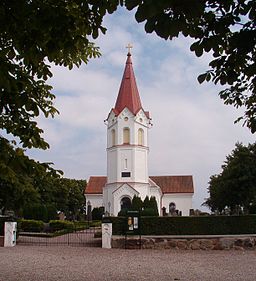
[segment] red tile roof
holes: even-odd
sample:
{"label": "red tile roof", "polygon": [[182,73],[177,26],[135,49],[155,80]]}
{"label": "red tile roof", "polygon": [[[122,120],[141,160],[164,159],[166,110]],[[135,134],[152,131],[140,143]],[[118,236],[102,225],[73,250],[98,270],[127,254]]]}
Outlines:
{"label": "red tile roof", "polygon": [[[192,176],[150,176],[150,179],[158,185],[161,189],[163,194],[170,193],[194,193],[193,180]],[[103,193],[103,189],[105,185],[107,182],[107,177],[105,176],[93,176],[89,179],[85,192],[85,194],[101,194]]]}
{"label": "red tile roof", "polygon": [[150,179],[154,181],[161,189],[163,194],[168,193],[194,193],[193,182],[193,180],[192,176],[150,176]]}
{"label": "red tile roof", "polygon": [[103,188],[105,185],[107,181],[107,177],[105,176],[91,176],[89,179],[88,183],[85,190],[85,194],[102,194],[103,192]]}
{"label": "red tile roof", "polygon": [[131,56],[130,52],[129,54],[128,52],[126,64],[118,95],[115,106],[114,111],[120,113],[126,106],[135,116],[139,110],[143,108],[142,107],[138,90],[134,73],[132,65]]}

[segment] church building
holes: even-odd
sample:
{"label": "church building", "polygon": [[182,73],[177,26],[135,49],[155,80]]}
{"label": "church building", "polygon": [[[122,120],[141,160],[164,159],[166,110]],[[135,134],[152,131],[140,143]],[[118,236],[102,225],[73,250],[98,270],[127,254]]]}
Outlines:
{"label": "church building", "polygon": [[115,105],[110,111],[105,122],[107,126],[107,176],[91,176],[85,189],[86,203],[93,208],[103,206],[105,211],[110,215],[117,216],[120,210],[129,206],[134,195],[138,196],[143,200],[147,197],[155,196],[158,206],[158,211],[160,215],[164,214],[173,214],[175,209],[178,213],[188,217],[189,211],[192,207],[192,197],[194,192],[192,175],[178,176],[169,175],[165,176],[148,176],[148,156],[149,150],[148,135],[148,131],[152,124],[149,112],[143,109],[133,69],[130,50],[129,49],[123,76]]}

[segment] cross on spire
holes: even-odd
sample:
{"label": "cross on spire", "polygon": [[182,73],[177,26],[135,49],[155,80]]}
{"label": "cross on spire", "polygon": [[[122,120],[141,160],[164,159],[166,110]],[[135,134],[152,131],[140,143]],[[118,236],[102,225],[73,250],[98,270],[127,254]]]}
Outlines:
{"label": "cross on spire", "polygon": [[129,43],[128,44],[126,47],[128,49],[128,53],[130,53],[132,48],[134,47]]}

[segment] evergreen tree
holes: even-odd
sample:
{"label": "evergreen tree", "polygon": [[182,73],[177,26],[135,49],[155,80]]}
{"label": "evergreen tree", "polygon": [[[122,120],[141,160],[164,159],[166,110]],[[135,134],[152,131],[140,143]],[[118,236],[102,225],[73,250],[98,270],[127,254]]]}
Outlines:
{"label": "evergreen tree", "polygon": [[146,196],[144,200],[143,205],[144,210],[148,208],[150,208],[150,201],[148,196]]}
{"label": "evergreen tree", "polygon": [[149,203],[150,205],[150,209],[152,209],[154,214],[154,216],[159,216],[157,202],[155,197],[153,196],[151,196],[150,199]]}
{"label": "evergreen tree", "polygon": [[137,211],[141,211],[143,206],[143,203],[140,197],[135,195],[134,196],[132,200],[132,210]]}

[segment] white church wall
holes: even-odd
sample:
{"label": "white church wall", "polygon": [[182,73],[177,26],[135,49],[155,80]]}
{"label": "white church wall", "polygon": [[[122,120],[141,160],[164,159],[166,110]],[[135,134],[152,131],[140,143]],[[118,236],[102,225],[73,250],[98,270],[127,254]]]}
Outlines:
{"label": "white church wall", "polygon": [[164,194],[162,198],[162,207],[164,207],[166,208],[166,212],[169,213],[169,204],[173,202],[174,204],[175,202],[176,208],[177,210],[182,211],[182,216],[189,216],[189,211],[192,207],[192,195],[194,194],[182,193],[179,193],[175,194]]}
{"label": "white church wall", "polygon": [[133,149],[134,155],[133,160],[134,158],[133,165],[134,177],[134,181],[139,182],[148,183],[148,162],[147,160],[148,152],[147,148],[143,147],[137,147]]}
{"label": "white church wall", "polygon": [[102,194],[86,194],[86,205],[88,205],[89,200],[92,207],[92,209],[92,211],[94,207],[95,208],[102,207],[103,205],[103,198]]}
{"label": "white church wall", "polygon": [[118,152],[116,148],[111,148],[108,150],[107,157],[107,176],[108,174],[107,181],[109,183],[116,182],[117,180],[117,173],[118,169],[117,164],[118,166],[118,161],[115,160],[118,158]]}
{"label": "white church wall", "polygon": [[107,184],[103,189],[103,205],[105,209],[105,211],[112,215],[113,215],[114,211],[113,198],[113,192],[118,188],[118,184],[116,183],[112,183],[114,184]]}

